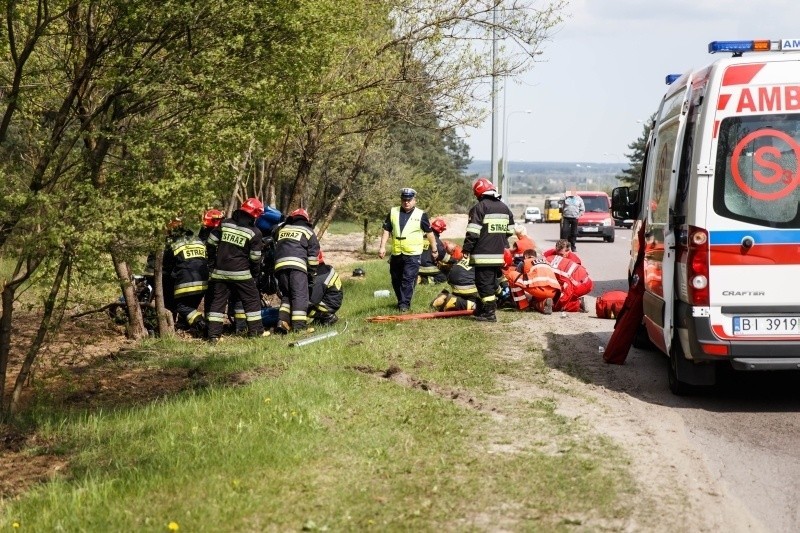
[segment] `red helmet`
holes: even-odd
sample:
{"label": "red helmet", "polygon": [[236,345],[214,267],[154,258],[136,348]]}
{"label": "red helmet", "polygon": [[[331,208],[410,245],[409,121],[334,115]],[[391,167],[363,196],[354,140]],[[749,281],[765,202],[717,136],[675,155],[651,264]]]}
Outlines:
{"label": "red helmet", "polygon": [[254,218],[257,218],[263,213],[264,207],[262,203],[259,199],[255,198],[249,198],[242,204],[240,209]]}
{"label": "red helmet", "polygon": [[473,187],[473,192],[477,198],[479,198],[484,194],[489,191],[496,191],[496,187],[494,185],[491,181],[485,178],[480,178],[474,182]]}
{"label": "red helmet", "polygon": [[444,232],[447,228],[445,220],[440,218],[437,218],[432,221],[431,226],[432,230],[440,234]]}
{"label": "red helmet", "polygon": [[320,250],[317,257],[319,265],[320,264],[324,264],[324,257],[323,252],[320,248]]}
{"label": "red helmet", "polygon": [[504,261],[504,267],[508,268],[514,264],[513,257],[511,252],[510,249],[506,248],[503,253]]}
{"label": "red helmet", "polygon": [[293,211],[289,214],[289,217],[299,217],[303,218],[307,221],[309,221],[309,216],[306,210],[302,208],[300,208]]}
{"label": "red helmet", "polygon": [[202,226],[209,228],[214,228],[219,226],[224,218],[224,214],[220,210],[216,209],[209,209],[203,216]]}

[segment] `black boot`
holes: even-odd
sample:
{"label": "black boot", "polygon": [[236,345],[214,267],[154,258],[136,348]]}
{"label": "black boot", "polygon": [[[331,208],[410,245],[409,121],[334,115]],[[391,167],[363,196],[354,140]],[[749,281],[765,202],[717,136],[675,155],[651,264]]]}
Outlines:
{"label": "black boot", "polygon": [[201,338],[205,338],[207,331],[207,325],[205,320],[202,316],[198,316],[192,324],[192,329],[196,337]]}
{"label": "black boot", "polygon": [[476,321],[489,322],[496,322],[496,302],[484,302],[481,307],[481,310],[477,316],[475,317]]}

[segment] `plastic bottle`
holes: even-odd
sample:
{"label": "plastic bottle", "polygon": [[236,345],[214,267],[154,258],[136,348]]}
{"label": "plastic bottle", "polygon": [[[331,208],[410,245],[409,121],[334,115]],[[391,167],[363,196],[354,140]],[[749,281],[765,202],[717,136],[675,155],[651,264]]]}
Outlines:
{"label": "plastic bottle", "polygon": [[598,347],[598,352],[600,355],[604,354],[604,345],[603,347],[602,345]]}
{"label": "plastic bottle", "polygon": [[374,291],[374,297],[377,298],[388,298],[390,295],[390,291],[385,289],[383,290],[378,290]]}
{"label": "plastic bottle", "polygon": [[567,317],[567,315],[565,311],[562,311],[560,315],[560,316],[562,319]]}

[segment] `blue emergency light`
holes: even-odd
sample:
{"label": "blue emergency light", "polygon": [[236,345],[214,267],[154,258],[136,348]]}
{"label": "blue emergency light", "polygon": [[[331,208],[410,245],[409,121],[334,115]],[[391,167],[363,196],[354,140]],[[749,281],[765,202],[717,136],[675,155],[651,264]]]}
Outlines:
{"label": "blue emergency light", "polygon": [[709,53],[727,52],[740,55],[745,52],[760,52],[777,50],[781,50],[781,41],[761,40],[738,40],[736,41],[714,41],[708,44],[708,49]]}
{"label": "blue emergency light", "polygon": [[682,76],[680,75],[682,74],[668,74],[665,79],[666,84],[669,85],[673,83]]}

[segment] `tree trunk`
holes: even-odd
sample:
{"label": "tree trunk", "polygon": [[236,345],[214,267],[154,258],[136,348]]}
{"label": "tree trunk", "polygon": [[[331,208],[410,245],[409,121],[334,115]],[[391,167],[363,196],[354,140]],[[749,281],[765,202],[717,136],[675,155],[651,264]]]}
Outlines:
{"label": "tree trunk", "polygon": [[[346,182],[342,184],[341,189],[332,203],[326,215],[318,225],[316,229],[318,238],[322,238],[329,227],[341,204],[349,191],[350,184],[353,183],[360,173],[363,167],[363,163],[375,132],[370,130],[365,137],[354,165]],[[366,232],[364,246],[366,247]]]}
{"label": "tree trunk", "polygon": [[[10,355],[11,338],[13,334],[12,327],[13,306],[17,289],[27,280],[38,267],[38,262],[27,260],[21,257],[17,261],[11,280],[5,283],[2,290],[2,315],[0,315],[0,406],[5,405],[5,386]],[[5,409],[2,414],[6,414]]]}
{"label": "tree trunk", "polygon": [[130,267],[128,263],[119,259],[113,251],[111,253],[112,259],[124,297],[126,307],[128,312],[127,335],[128,339],[138,340],[147,337],[147,331],[144,325],[142,311],[134,289],[133,276]]}
{"label": "tree trunk", "polygon": [[368,220],[366,217],[363,221],[363,245],[362,250],[365,255],[367,253],[368,239],[369,241],[368,232]]}
{"label": "tree trunk", "polygon": [[154,286],[155,296],[154,300],[158,321],[158,326],[159,336],[166,336],[174,333],[174,322],[172,312],[165,307],[164,302],[163,271],[163,265],[164,249],[162,248],[156,254],[154,268]]}
{"label": "tree trunk", "polygon": [[229,217],[245,197],[240,196],[240,189],[242,189],[242,183],[246,174],[253,151],[255,141],[251,140],[248,150],[243,153],[243,158],[237,169],[237,175],[231,195],[228,207],[225,215]]}
{"label": "tree trunk", "polygon": [[306,141],[303,147],[299,162],[291,195],[287,204],[286,208],[288,212],[297,208],[306,207],[304,202],[310,174],[315,159],[320,146],[320,140],[316,125],[311,125],[306,132]]}
{"label": "tree trunk", "polygon": [[44,342],[47,332],[51,329],[53,313],[58,295],[60,291],[64,276],[68,269],[72,258],[68,252],[64,252],[48,296],[44,305],[44,314],[42,318],[36,335],[26,355],[21,368],[17,376],[9,405],[4,411],[11,417],[18,412],[19,402],[24,385],[28,379],[33,364]]}

